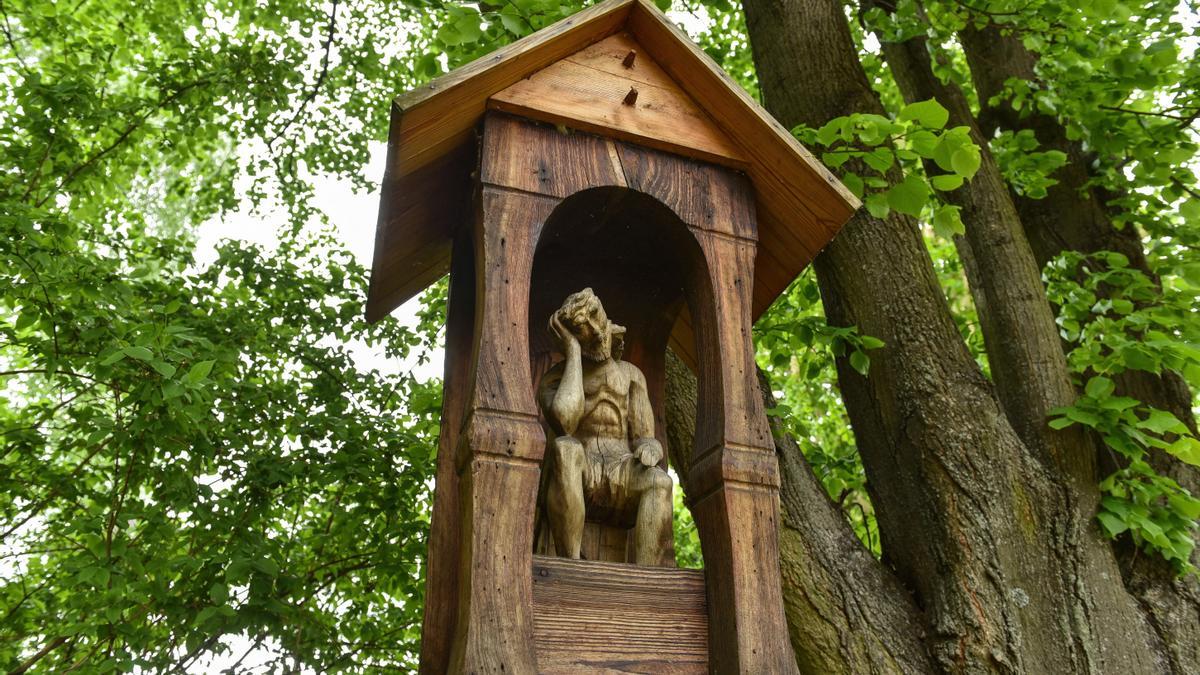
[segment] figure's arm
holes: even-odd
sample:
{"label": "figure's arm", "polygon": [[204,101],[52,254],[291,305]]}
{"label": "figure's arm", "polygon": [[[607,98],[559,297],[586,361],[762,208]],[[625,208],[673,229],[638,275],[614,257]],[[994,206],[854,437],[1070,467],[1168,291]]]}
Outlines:
{"label": "figure's arm", "polygon": [[562,324],[556,312],[551,318],[551,331],[558,339],[566,358],[562,365],[562,375],[553,391],[546,391],[546,404],[543,411],[551,425],[566,435],[573,435],[584,413],[584,394],[582,380],[581,348],[577,338]]}
{"label": "figure's arm", "polygon": [[646,467],[656,465],[662,460],[663,450],[660,443],[655,437],[655,427],[653,410],[648,395],[648,389],[644,376],[639,369],[631,364],[625,364],[630,374],[629,405],[629,422],[630,444],[634,453]]}

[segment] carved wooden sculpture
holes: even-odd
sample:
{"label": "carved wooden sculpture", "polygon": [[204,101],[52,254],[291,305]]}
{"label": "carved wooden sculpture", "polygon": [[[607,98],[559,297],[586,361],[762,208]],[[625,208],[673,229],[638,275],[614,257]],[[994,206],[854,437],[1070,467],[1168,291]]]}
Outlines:
{"label": "carved wooden sculpture", "polygon": [[[778,561],[778,468],[757,385],[750,327],[858,207],[853,196],[646,0],[607,0],[396,99],[367,314],[374,321],[451,269],[444,404],[429,549],[421,673],[796,673],[782,602]],[[665,352],[669,345],[696,371],[698,383],[696,426],[690,464],[677,469],[703,547],[704,571],[645,565],[670,564],[670,484],[663,470]],[[535,552],[539,486],[548,500],[557,558]],[[618,523],[612,542],[597,544],[584,520]],[[623,339],[604,309],[629,328]]]}
{"label": "carved wooden sculpture", "polygon": [[589,287],[572,295],[551,315],[550,330],[566,359],[543,375],[538,396],[542,412],[555,435],[548,439],[546,464],[550,479],[546,499],[551,529],[559,555],[579,560],[586,512],[602,510],[618,521],[634,520],[634,561],[640,565],[669,565],[672,505],[672,480],[658,465],[663,458],[663,447],[655,437],[654,416],[643,373],[635,365],[621,360],[625,329],[609,321],[600,301]]}

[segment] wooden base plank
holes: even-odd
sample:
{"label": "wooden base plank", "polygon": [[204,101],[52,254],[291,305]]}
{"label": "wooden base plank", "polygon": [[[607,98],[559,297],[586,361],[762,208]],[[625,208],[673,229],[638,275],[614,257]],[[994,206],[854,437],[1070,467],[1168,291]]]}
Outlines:
{"label": "wooden base plank", "polygon": [[708,673],[708,621],[704,573],[700,570],[640,567],[634,565],[533,556],[534,643],[539,673],[555,674],[604,673],[630,673],[664,675],[687,675]]}

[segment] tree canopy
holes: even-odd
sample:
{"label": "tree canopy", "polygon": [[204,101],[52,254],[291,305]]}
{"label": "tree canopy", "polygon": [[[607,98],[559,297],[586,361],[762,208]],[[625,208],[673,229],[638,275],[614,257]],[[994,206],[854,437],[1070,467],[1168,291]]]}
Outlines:
{"label": "tree canopy", "polygon": [[[331,174],[370,190],[380,177],[364,173],[369,143],[383,141],[392,96],[579,10],[577,2],[342,1],[180,2],[0,0],[0,156],[0,667],[15,672],[196,670],[223,653],[237,671],[245,654],[267,653],[258,670],[362,671],[415,669],[420,632],[423,562],[441,395],[440,382],[362,368],[349,345],[374,345],[394,360],[426,358],[443,337],[445,284],[427,291],[417,325],[363,320],[367,274],[314,205],[314,179]],[[1200,380],[1200,196],[1196,157],[1200,117],[1200,21],[1194,2],[1103,0],[746,1],[684,0],[670,6],[705,50],[840,175],[866,204],[847,236],[881,222],[911,226],[937,292],[888,311],[859,302],[851,275],[876,283],[863,258],[832,248],[754,326],[784,464],[784,556],[814,555],[800,489],[810,472],[872,566],[854,584],[891,608],[878,614],[945,628],[955,617],[954,592],[939,593],[897,524],[905,506],[934,509],[885,479],[890,456],[919,469],[908,478],[941,495],[941,475],[916,460],[936,455],[953,483],[958,462],[1010,463],[1005,488],[1028,491],[1032,512],[1059,501],[1074,515],[1054,522],[1096,534],[1096,559],[1121,571],[1106,582],[1150,608],[1169,670],[1200,667],[1200,595],[1196,583],[1200,443],[1193,412]],[[877,420],[867,412],[945,393],[916,383],[919,375],[996,399],[1004,434],[984,434],[969,418]],[[802,18],[829,17],[849,38],[845,59],[863,90],[834,93],[815,56],[764,25],[773,16],[783,28]],[[845,670],[846,662],[820,650],[808,608],[836,586],[783,565],[793,643],[805,670]],[[276,248],[223,240],[212,262],[196,262],[202,224],[253,208],[287,213]],[[871,655],[850,656],[855,671],[956,670],[947,648],[925,644],[911,662],[883,640]],[[676,533],[680,563],[701,563],[686,507],[678,501]],[[1002,606],[1010,650],[986,670],[1047,662],[1023,655]],[[911,346],[938,331],[942,311],[952,334],[924,353]],[[944,561],[971,557],[948,541]],[[892,298],[878,282],[860,297]]]}

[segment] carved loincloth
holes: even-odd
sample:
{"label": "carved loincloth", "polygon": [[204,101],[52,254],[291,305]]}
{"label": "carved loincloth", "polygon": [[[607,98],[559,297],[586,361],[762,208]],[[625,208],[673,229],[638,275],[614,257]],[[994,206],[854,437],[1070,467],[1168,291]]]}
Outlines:
{"label": "carved loincloth", "polygon": [[589,520],[614,524],[631,525],[636,515],[640,495],[634,486],[640,473],[649,470],[630,451],[629,443],[621,439],[605,438],[590,438],[581,440],[585,453],[585,465],[583,469],[583,487]]}

